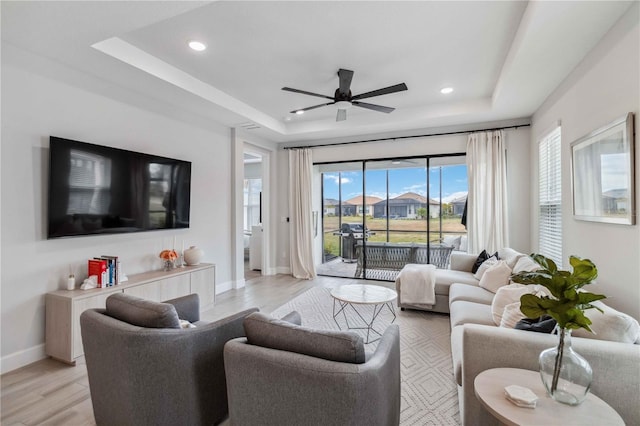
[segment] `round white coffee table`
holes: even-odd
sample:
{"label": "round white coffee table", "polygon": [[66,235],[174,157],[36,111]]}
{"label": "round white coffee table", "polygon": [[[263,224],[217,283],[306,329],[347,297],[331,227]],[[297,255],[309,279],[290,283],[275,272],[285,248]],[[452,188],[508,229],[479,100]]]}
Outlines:
{"label": "round white coffee table", "polygon": [[[557,402],[548,396],[541,380],[539,372],[513,368],[497,368],[486,370],[477,375],[474,382],[475,395],[485,408],[497,419],[505,425],[604,425],[624,425],[624,421],[612,407],[590,392],[581,405],[571,406]],[[532,390],[538,398],[536,408],[525,408],[516,406],[505,398],[504,387],[515,384],[526,387]]]}
{"label": "round white coffee table", "polygon": [[[374,329],[373,325],[376,319],[385,306],[386,306],[393,316],[392,324],[395,321],[396,317],[392,302],[398,297],[396,291],[385,287],[373,285],[364,285],[353,284],[349,285],[343,285],[335,288],[330,292],[334,300],[333,311],[333,318],[339,328],[342,328],[336,318],[342,313],[344,317],[347,328],[351,330],[358,329],[367,330],[365,344],[372,343],[380,339],[382,333]],[[357,308],[358,305],[373,305],[373,313],[370,320],[365,319],[362,313]],[[345,311],[349,306],[365,326],[360,326],[356,324],[350,323]],[[371,340],[371,333],[378,335],[375,339]]]}

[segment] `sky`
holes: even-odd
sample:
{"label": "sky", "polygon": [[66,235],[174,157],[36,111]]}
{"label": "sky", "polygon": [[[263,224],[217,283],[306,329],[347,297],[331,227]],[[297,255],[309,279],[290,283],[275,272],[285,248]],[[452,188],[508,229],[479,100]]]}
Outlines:
{"label": "sky", "polygon": [[601,155],[601,180],[602,192],[606,192],[611,190],[628,189],[630,180],[629,167],[629,154],[625,153],[621,153],[617,154]]}
{"label": "sky", "polygon": [[[432,167],[430,171],[430,198],[439,200],[440,180],[442,180],[442,202],[449,202],[454,199],[467,194],[468,189],[466,165],[454,165],[452,166]],[[427,197],[426,169],[421,167],[389,169],[389,199],[408,192],[413,192]],[[362,172],[356,171],[349,171],[338,174],[338,172],[324,173],[324,198],[338,199],[339,195],[338,178],[342,180],[342,200],[346,200],[362,194]],[[386,170],[368,170],[366,174],[366,195],[386,199]],[[442,179],[439,178],[442,171]]]}

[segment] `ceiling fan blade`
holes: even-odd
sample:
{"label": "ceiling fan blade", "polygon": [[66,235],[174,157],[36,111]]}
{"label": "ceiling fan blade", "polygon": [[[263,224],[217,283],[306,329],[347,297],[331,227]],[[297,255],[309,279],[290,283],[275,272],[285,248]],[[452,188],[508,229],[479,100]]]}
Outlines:
{"label": "ceiling fan blade", "polygon": [[361,102],[356,101],[352,101],[352,105],[372,110],[386,113],[390,113],[396,109],[394,108],[384,106]]}
{"label": "ceiling fan blade", "polygon": [[329,103],[325,103],[309,107],[301,109],[297,109],[292,111],[289,112],[291,113],[295,113],[298,111],[307,111],[329,105],[335,104],[335,102],[331,102]]}
{"label": "ceiling fan blade", "polygon": [[339,121],[345,121],[347,116],[347,112],[346,109],[338,109],[336,119],[337,123]]}
{"label": "ceiling fan blade", "polygon": [[343,69],[339,69],[338,73],[339,79],[339,91],[341,94],[348,95],[350,91],[350,88],[354,72],[350,70]]}
{"label": "ceiling fan blade", "polygon": [[368,92],[354,96],[350,99],[355,100],[373,97],[403,91],[407,90],[407,87],[405,83],[401,83],[395,85],[380,89]]}
{"label": "ceiling fan blade", "polygon": [[291,92],[296,93],[306,94],[307,95],[319,97],[333,100],[335,98],[328,96],[319,94],[311,92],[301,90],[287,87],[283,87],[282,90]]}

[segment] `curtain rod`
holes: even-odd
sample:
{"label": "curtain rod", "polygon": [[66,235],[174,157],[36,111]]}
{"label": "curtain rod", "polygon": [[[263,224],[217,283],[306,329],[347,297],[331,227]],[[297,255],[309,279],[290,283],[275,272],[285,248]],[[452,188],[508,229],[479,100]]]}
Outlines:
{"label": "curtain rod", "polygon": [[371,139],[358,141],[343,142],[322,144],[317,145],[284,147],[285,150],[289,149],[310,148],[333,146],[356,144],[362,143],[383,141],[413,138],[440,136],[469,133],[511,129],[516,129],[520,127],[529,127],[531,124],[520,124],[511,126],[503,127],[482,129],[474,130],[458,131],[439,133],[420,135],[391,137],[375,139]]}

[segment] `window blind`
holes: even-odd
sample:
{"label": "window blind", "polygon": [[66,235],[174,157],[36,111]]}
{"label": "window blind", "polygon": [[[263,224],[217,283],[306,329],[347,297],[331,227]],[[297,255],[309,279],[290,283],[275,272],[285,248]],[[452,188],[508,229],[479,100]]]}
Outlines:
{"label": "window blind", "polygon": [[539,141],[539,222],[538,226],[539,238],[539,253],[553,260],[558,266],[562,268],[562,209],[561,203],[562,199],[561,192],[561,128],[557,127]]}

